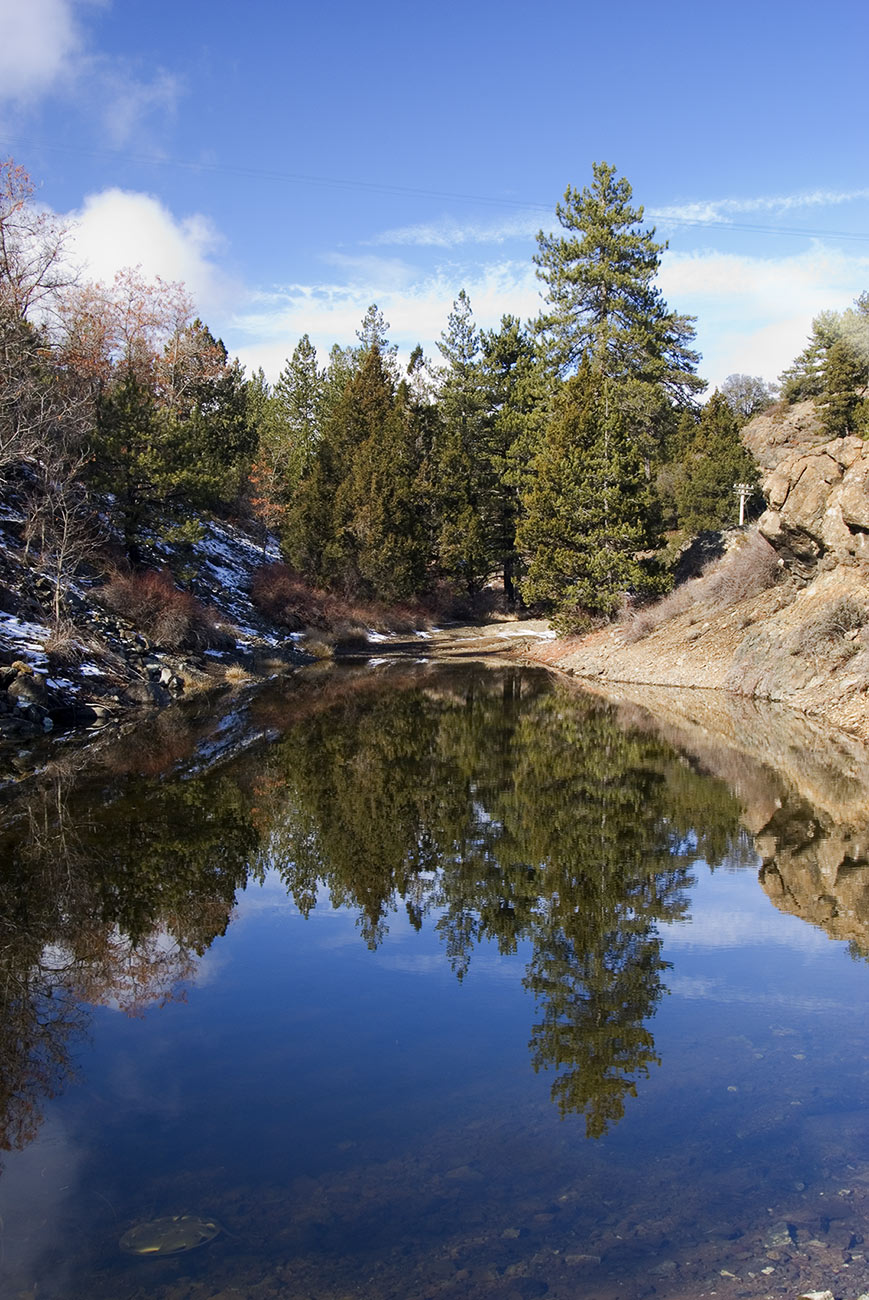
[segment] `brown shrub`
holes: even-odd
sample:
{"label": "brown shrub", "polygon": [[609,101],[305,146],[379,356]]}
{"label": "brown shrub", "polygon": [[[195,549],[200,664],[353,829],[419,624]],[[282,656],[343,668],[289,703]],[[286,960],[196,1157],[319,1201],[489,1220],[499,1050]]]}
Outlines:
{"label": "brown shrub", "polygon": [[234,644],[233,638],[219,623],[219,618],[215,611],[205,606],[189,593],[177,588],[168,571],[148,571],[133,573],[115,572],[100,590],[99,595],[106,608],[128,620],[157,645],[168,650],[198,650],[208,648],[228,649]]}
{"label": "brown shrub", "polygon": [[[793,636],[791,647],[792,653],[813,654],[827,654],[838,647],[848,633],[864,630],[869,622],[869,609],[864,602],[850,595],[845,595],[821,609],[812,617],[806,620]],[[857,644],[848,646],[852,653],[857,653]]]}
{"label": "brown shrub", "polygon": [[704,586],[702,598],[708,606],[727,607],[757,595],[774,585],[780,569],[776,551],[759,532],[752,532],[743,545],[730,551],[698,579]]}
{"label": "brown shrub", "polygon": [[780,572],[776,550],[756,531],[748,535],[743,545],[734,548],[708,566],[699,577],[685,582],[654,605],[639,609],[626,617],[624,640],[628,645],[647,636],[657,628],[683,614],[690,613],[692,623],[704,612],[716,612],[759,594],[773,585]]}
{"label": "brown shrub", "polygon": [[54,669],[67,666],[81,662],[87,652],[81,638],[81,631],[68,620],[55,625],[44,642],[43,647],[49,659],[50,666]]}
{"label": "brown shrub", "polygon": [[312,588],[294,571],[282,563],[265,565],[254,575],[251,588],[254,604],[271,620],[291,631],[316,629],[333,642],[347,648],[366,644],[366,631],[409,633],[427,625],[428,619],[422,608],[410,605],[388,606],[381,603],[352,601],[331,593]]}

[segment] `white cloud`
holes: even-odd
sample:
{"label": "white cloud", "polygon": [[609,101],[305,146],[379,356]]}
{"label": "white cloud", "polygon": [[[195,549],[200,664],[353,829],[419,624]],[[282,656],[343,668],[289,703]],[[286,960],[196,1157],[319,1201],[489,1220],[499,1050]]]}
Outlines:
{"label": "white cloud", "polygon": [[0,99],[25,103],[33,101],[69,77],[73,72],[82,49],[82,39],[74,14],[71,0],[0,0]]}
{"label": "white cloud", "polygon": [[241,291],[222,270],[215,259],[224,243],[209,218],[198,213],[178,219],[156,198],[150,195],[113,188],[87,197],[81,210],[69,215],[74,224],[70,247],[73,260],[82,265],[86,278],[109,282],[122,267],[140,266],[147,277],[159,276],[170,281],[183,281],[193,297],[198,310],[207,321],[215,313],[225,312]]}
{"label": "white cloud", "polygon": [[496,328],[505,312],[524,318],[535,315],[540,307],[539,288],[533,266],[525,262],[502,261],[488,264],[448,265],[424,272],[410,267],[390,280],[360,274],[360,264],[353,258],[353,275],[344,283],[292,284],[259,295],[249,310],[237,315],[234,329],[246,339],[237,348],[241,360],[252,369],[261,365],[271,379],[276,378],[302,333],[308,333],[324,361],[332,344],[353,344],[361,320],[368,306],[375,301],[390,325],[389,337],[405,355],[419,341],[436,362],[440,359],[435,346],[444,329],[455,298],[464,286],[470,298],[478,326]]}
{"label": "white cloud", "polygon": [[730,373],[741,372],[775,379],[804,346],[814,316],[824,309],[843,310],[869,283],[869,256],[853,255],[817,243],[804,252],[780,258],[727,254],[714,250],[664,254],[658,281],[669,307],[698,317],[697,343],[704,356],[699,371],[716,386]]}
{"label": "white cloud", "polygon": [[181,89],[180,79],[161,68],[142,79],[133,60],[94,52],[78,18],[82,7],[105,8],[112,0],[0,0],[0,102],[27,110],[44,97],[58,93],[79,106],[99,121],[109,142],[117,148],[129,144],[147,121],[174,111]]}

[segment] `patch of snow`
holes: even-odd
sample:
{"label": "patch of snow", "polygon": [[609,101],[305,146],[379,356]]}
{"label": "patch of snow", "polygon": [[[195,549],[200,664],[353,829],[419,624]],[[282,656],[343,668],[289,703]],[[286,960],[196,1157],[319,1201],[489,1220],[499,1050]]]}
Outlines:
{"label": "patch of snow", "polygon": [[102,675],[102,671],[98,666],[91,664],[82,664],[79,670],[83,676],[98,676]]}
{"label": "patch of snow", "polygon": [[379,643],[388,641],[391,638],[387,635],[379,633],[371,629],[366,629],[366,636],[369,641],[375,643]]}
{"label": "patch of snow", "polygon": [[45,684],[49,687],[55,689],[63,689],[76,690],[80,687],[70,679],[60,678],[54,678],[48,677]]}
{"label": "patch of snow", "polygon": [[370,668],[378,667],[393,662],[389,658],[383,657],[377,657],[375,658],[370,658],[367,662],[367,666]]}
{"label": "patch of snow", "polygon": [[418,638],[425,639],[430,639],[431,636],[431,632],[423,630],[416,630],[415,634]]}
{"label": "patch of snow", "polygon": [[12,640],[20,640],[34,649],[42,649],[42,643],[48,635],[48,628],[43,625],[25,621],[10,614],[1,614],[0,619],[0,635],[5,636]]}

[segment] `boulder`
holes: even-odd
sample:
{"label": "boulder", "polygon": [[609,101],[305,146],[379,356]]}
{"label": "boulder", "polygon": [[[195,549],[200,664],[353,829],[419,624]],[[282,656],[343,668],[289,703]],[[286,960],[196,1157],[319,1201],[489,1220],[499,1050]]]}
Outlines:
{"label": "boulder", "polygon": [[759,521],[759,530],[781,555],[789,569],[804,580],[810,578],[823,557],[829,556],[837,563],[869,562],[869,446],[856,437],[845,437],[811,447],[799,447],[784,455],[766,476],[763,486],[768,508]]}

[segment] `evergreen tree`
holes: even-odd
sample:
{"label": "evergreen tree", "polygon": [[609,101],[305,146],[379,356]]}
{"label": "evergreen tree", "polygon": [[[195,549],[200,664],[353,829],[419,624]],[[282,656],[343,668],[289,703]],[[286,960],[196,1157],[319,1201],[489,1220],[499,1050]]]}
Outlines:
{"label": "evergreen tree", "polygon": [[655,578],[649,566],[637,556],[658,543],[659,518],[656,494],[646,475],[642,457],[619,410],[605,401],[603,380],[591,372],[591,363],[585,360],[579,374],[568,380],[558,397],[535,466],[535,479],[525,501],[525,516],[519,528],[518,546],[531,557],[522,589],[525,600],[547,602],[556,610],[555,625],[564,630],[586,626],[588,615],[612,616],[620,607],[626,593],[655,590]]}
{"label": "evergreen tree", "polygon": [[672,436],[676,410],[688,408],[704,384],[694,373],[698,357],[690,348],[694,335],[692,319],[669,311],[654,282],[664,247],[642,223],[643,209],[631,207],[632,187],[607,163],[595,163],[592,185],[579,191],[569,187],[557,212],[564,234],[538,235],[537,274],[546,284],[546,304],[537,326],[550,364],[559,376],[569,376],[566,394],[557,398],[533,470],[539,476],[523,492],[527,516],[520,529],[520,547],[531,556],[523,592],[530,598],[552,601],[564,626],[581,620],[586,613],[612,615],[627,590],[647,590],[655,584],[636,553],[656,544],[660,522],[654,484],[665,444]]}
{"label": "evergreen tree", "polygon": [[666,244],[655,241],[654,230],[642,229],[643,209],[631,207],[632,189],[610,164],[594,163],[592,186],[579,191],[569,186],[556,213],[566,235],[538,234],[537,274],[545,283],[548,308],[539,321],[552,365],[564,376],[575,371],[584,357],[590,361],[592,371],[616,382],[628,378],[662,387],[669,397],[683,404],[705,385],[694,373],[698,357],[689,347],[694,337],[693,319],[670,312],[654,282]]}
{"label": "evergreen tree", "polygon": [[156,374],[158,405],[175,428],[166,440],[184,449],[177,470],[180,489],[192,503],[208,506],[234,500],[248,476],[256,443],[256,431],[249,421],[243,369],[237,359],[230,361],[225,344],[198,318],[167,341]]}
{"label": "evergreen tree", "polygon": [[867,364],[849,336],[845,335],[835,341],[827,351],[823,366],[823,391],[819,397],[823,426],[832,437],[843,437],[857,432],[863,423],[862,416],[867,385]]}
{"label": "evergreen tree", "polygon": [[783,396],[791,403],[813,397],[820,408],[825,429],[834,437],[861,431],[869,425],[867,418],[867,395],[869,391],[869,294],[863,293],[857,299],[853,307],[843,312],[825,311],[814,318],[808,344],[781,378]]}
{"label": "evergreen tree", "polygon": [[310,468],[301,483],[289,533],[293,559],[313,579],[351,595],[375,596],[391,600],[407,598],[417,593],[424,583],[428,553],[425,523],[416,494],[419,463],[417,429],[403,392],[397,395],[376,343],[367,350],[360,368],[350,375],[342,394],[326,417]]}
{"label": "evergreen tree", "polygon": [[707,529],[718,529],[735,523],[738,517],[734,484],[743,482],[756,486],[758,479],[756,464],[740,439],[738,422],[726,397],[717,390],[704,407],[693,434],[684,449],[675,486],[675,496],[679,525],[691,533]]}
{"label": "evergreen tree", "polygon": [[470,300],[464,288],[458,295],[438,346],[443,359],[438,405],[440,417],[430,474],[430,483],[437,523],[436,556],[439,572],[471,594],[481,589],[493,570],[494,560],[484,520],[485,502],[490,495],[492,468],[485,454],[487,411],[480,357],[480,336],[473,319]]}
{"label": "evergreen tree", "polygon": [[482,371],[488,415],[485,450],[490,469],[488,498],[484,505],[485,527],[496,569],[502,572],[506,600],[512,605],[517,595],[516,586],[521,560],[515,540],[519,520],[521,490],[538,441],[540,416],[545,409],[545,386],[543,373],[532,339],[516,317],[504,315],[498,331],[485,331],[482,335]]}
{"label": "evergreen tree", "polygon": [[[418,500],[419,440],[413,411],[408,403],[404,386],[395,395],[379,349],[374,347],[368,352],[362,371],[347,389],[351,401],[363,392],[373,397],[368,436],[360,443],[354,455],[351,473],[339,491],[337,505],[346,513],[348,533],[352,536],[355,552],[354,564],[364,592],[388,601],[405,600],[417,595],[425,584],[428,555],[427,528]],[[378,409],[376,398],[378,391],[391,400]]]}
{"label": "evergreen tree", "polygon": [[810,398],[818,398],[824,392],[824,365],[827,352],[841,335],[841,320],[839,312],[825,311],[814,317],[808,343],[789,368],[782,373],[780,380],[783,397],[791,404]]}

